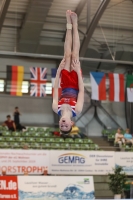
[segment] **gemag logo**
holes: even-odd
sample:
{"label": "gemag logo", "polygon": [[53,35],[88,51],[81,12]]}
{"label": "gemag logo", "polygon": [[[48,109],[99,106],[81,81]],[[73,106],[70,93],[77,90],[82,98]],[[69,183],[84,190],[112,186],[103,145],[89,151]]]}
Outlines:
{"label": "gemag logo", "polygon": [[63,154],[59,156],[58,161],[60,164],[84,164],[85,163],[85,159],[86,157],[81,154],[73,153],[65,153],[67,154]]}

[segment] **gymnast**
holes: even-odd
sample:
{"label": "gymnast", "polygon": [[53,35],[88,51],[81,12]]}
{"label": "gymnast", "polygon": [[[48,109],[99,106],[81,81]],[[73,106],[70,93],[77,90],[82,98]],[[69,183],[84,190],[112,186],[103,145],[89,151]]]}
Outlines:
{"label": "gymnast", "polygon": [[[67,24],[66,25],[66,36],[64,46],[64,57],[59,66],[56,75],[54,86],[53,102],[52,107],[54,112],[55,112],[60,116],[59,125],[60,130],[61,134],[68,134],[71,132],[73,124],[72,118],[77,116],[77,115],[81,113],[83,107],[84,99],[84,86],[81,71],[79,59],[79,54],[80,42],[79,38],[78,29],[77,14],[71,11],[72,10],[67,10],[66,13]],[[62,93],[60,99],[58,99],[58,93],[59,83],[62,89]]]}

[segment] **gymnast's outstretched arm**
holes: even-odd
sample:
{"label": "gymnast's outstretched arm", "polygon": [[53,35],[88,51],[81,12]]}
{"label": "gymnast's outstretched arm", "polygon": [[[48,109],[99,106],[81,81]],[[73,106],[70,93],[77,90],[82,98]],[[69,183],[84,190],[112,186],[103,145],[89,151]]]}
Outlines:
{"label": "gymnast's outstretched arm", "polygon": [[64,69],[65,63],[65,59],[63,59],[60,64],[57,71],[54,85],[54,88],[53,101],[52,107],[53,111],[57,113],[58,107],[58,95],[59,81],[61,73],[61,70]]}
{"label": "gymnast's outstretched arm", "polygon": [[73,60],[72,63],[71,67],[73,67],[71,68],[77,72],[78,80],[79,91],[77,101],[75,108],[76,113],[79,114],[81,113],[83,107],[84,101],[84,85],[82,76],[81,71],[80,64],[79,60]]}

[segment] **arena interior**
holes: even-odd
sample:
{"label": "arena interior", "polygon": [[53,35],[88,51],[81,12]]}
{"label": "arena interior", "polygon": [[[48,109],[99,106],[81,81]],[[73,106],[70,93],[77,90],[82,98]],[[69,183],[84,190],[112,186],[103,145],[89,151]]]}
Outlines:
{"label": "arena interior", "polygon": [[[94,199],[133,198],[133,166],[132,162],[133,154],[133,78],[129,89],[131,93],[131,100],[128,99],[127,80],[128,75],[133,75],[133,0],[19,0],[0,0],[0,175],[0,199],[33,200]],[[52,70],[57,70],[64,55],[64,46],[66,31],[66,10],[70,10],[76,13],[78,17],[78,29],[80,40],[80,45],[79,58],[82,71],[84,86],[84,103],[82,112],[73,119],[74,123],[71,132],[66,135],[61,134],[59,127],[59,116],[52,111],[53,92],[54,88]],[[93,85],[91,79],[91,72],[99,73],[103,73],[105,78],[106,95],[104,99],[98,99],[92,98],[93,94],[99,91],[93,91]],[[111,170],[120,166],[126,175],[125,186],[120,190],[113,191],[110,187],[110,182],[109,173],[114,172]],[[118,84],[123,80],[123,99],[119,98],[119,94],[121,85]],[[113,86],[111,84],[110,73],[114,77],[123,77],[123,79],[114,79]],[[42,73],[38,71],[33,81],[34,69],[45,69]],[[112,89],[116,90],[113,94],[117,96],[117,100],[110,97]],[[8,116],[12,122],[11,130],[8,126]],[[40,74],[45,72],[45,76],[42,80]],[[130,138],[126,138],[125,134],[130,134]],[[14,120],[18,120],[19,125],[15,124]],[[31,83],[38,81],[34,87]],[[15,118],[15,112],[20,114]]]}

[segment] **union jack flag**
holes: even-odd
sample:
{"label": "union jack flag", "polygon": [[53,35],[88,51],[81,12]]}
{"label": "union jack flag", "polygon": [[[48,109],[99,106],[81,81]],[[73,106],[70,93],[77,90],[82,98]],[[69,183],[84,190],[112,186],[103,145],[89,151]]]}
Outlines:
{"label": "union jack flag", "polygon": [[46,88],[47,72],[47,68],[46,68],[30,67],[31,80],[30,81],[30,96],[32,96],[41,97],[46,96]]}

